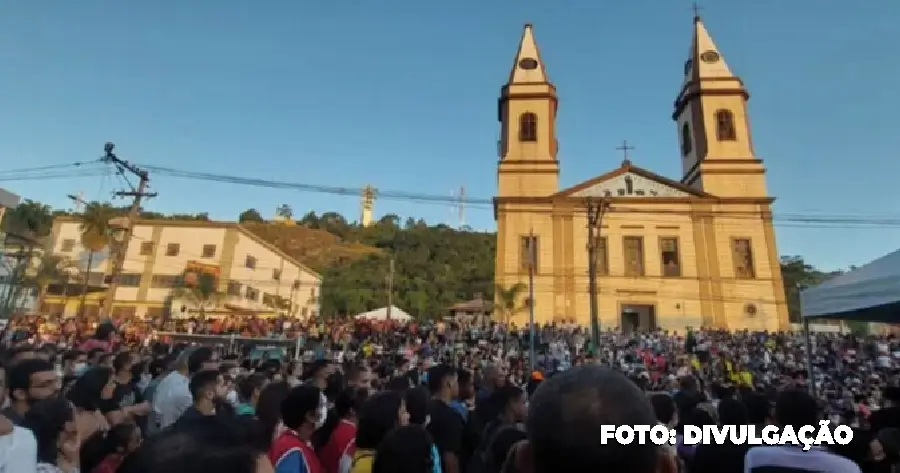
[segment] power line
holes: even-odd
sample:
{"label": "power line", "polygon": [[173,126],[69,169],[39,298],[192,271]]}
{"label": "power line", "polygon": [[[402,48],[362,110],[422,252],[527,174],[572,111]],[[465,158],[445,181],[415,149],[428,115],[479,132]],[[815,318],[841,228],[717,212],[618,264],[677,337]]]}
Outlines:
{"label": "power line", "polygon": [[[142,167],[157,174],[176,178],[277,189],[293,190],[355,197],[360,194],[362,188],[331,186],[235,176],[212,173],[187,171],[169,167],[147,165]],[[796,228],[834,228],[857,227],[900,227],[900,216],[833,214],[815,212],[799,213],[780,213],[773,213],[773,218],[781,227]],[[99,163],[103,161],[82,162],[20,169],[0,172],[0,182],[81,177],[98,177],[104,173],[103,169],[79,169],[67,172],[63,169]],[[467,196],[444,196],[400,191],[378,190],[378,198],[424,204],[463,206],[484,211],[493,210],[493,199]],[[610,219],[614,221],[616,213],[625,214],[644,213],[648,215],[647,223],[673,224],[671,221],[655,220],[651,217],[669,214],[690,215],[690,211],[662,209],[650,209],[630,208],[615,204],[610,210]],[[760,219],[760,213],[749,211],[709,211],[708,216],[726,216],[732,219]],[[527,209],[506,209],[507,212],[532,212]],[[576,213],[585,211],[577,208]]]}

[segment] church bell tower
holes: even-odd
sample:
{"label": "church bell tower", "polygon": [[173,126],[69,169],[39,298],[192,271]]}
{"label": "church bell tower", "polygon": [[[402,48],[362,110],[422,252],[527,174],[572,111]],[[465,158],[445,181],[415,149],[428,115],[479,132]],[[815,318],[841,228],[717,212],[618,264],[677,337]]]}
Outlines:
{"label": "church bell tower", "polygon": [[502,87],[498,105],[498,117],[501,127],[498,149],[500,159],[498,169],[498,197],[548,196],[557,192],[559,168],[557,158],[557,142],[555,130],[555,122],[558,102],[555,88],[550,82],[536,43],[531,25],[526,23],[507,83]]}
{"label": "church bell tower", "polygon": [[762,160],[755,157],[751,136],[747,106],[749,95],[741,79],[732,72],[723,55],[713,41],[699,15],[695,15],[693,23],[693,38],[684,68],[684,77],[680,91],[674,105],[673,118],[677,124],[683,171],[681,183],[720,197],[766,197],[767,193]]}

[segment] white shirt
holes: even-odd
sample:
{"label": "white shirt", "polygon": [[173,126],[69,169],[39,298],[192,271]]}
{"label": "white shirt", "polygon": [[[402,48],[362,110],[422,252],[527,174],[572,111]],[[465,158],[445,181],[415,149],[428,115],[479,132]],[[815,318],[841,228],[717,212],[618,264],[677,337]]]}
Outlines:
{"label": "white shirt", "polygon": [[37,467],[37,446],[35,438],[31,431],[22,427],[15,426],[9,435],[0,436],[0,473],[32,473],[36,471]]}
{"label": "white shirt", "polygon": [[161,428],[165,428],[175,423],[180,416],[192,405],[193,401],[189,386],[189,378],[174,370],[161,381],[156,390],[153,399],[152,409],[157,425]]}

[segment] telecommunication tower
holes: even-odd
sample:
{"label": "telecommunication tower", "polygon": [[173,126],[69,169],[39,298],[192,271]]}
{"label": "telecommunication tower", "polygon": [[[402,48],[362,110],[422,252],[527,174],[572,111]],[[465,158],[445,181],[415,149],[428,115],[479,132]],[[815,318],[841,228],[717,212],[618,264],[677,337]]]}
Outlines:
{"label": "telecommunication tower", "polygon": [[376,190],[371,185],[367,185],[362,189],[361,196],[361,213],[360,222],[362,226],[367,227],[372,225],[374,221],[373,216],[373,211],[376,194]]}

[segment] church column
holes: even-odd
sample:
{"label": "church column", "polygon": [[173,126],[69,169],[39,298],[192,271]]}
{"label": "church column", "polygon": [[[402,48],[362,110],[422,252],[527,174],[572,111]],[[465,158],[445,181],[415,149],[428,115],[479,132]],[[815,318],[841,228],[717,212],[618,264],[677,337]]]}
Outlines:
{"label": "church column", "polygon": [[761,214],[766,245],[768,261],[771,269],[772,277],[772,287],[776,309],[777,326],[779,330],[790,330],[790,324],[783,278],[780,269],[780,258],[776,244],[771,210],[767,208]]}

